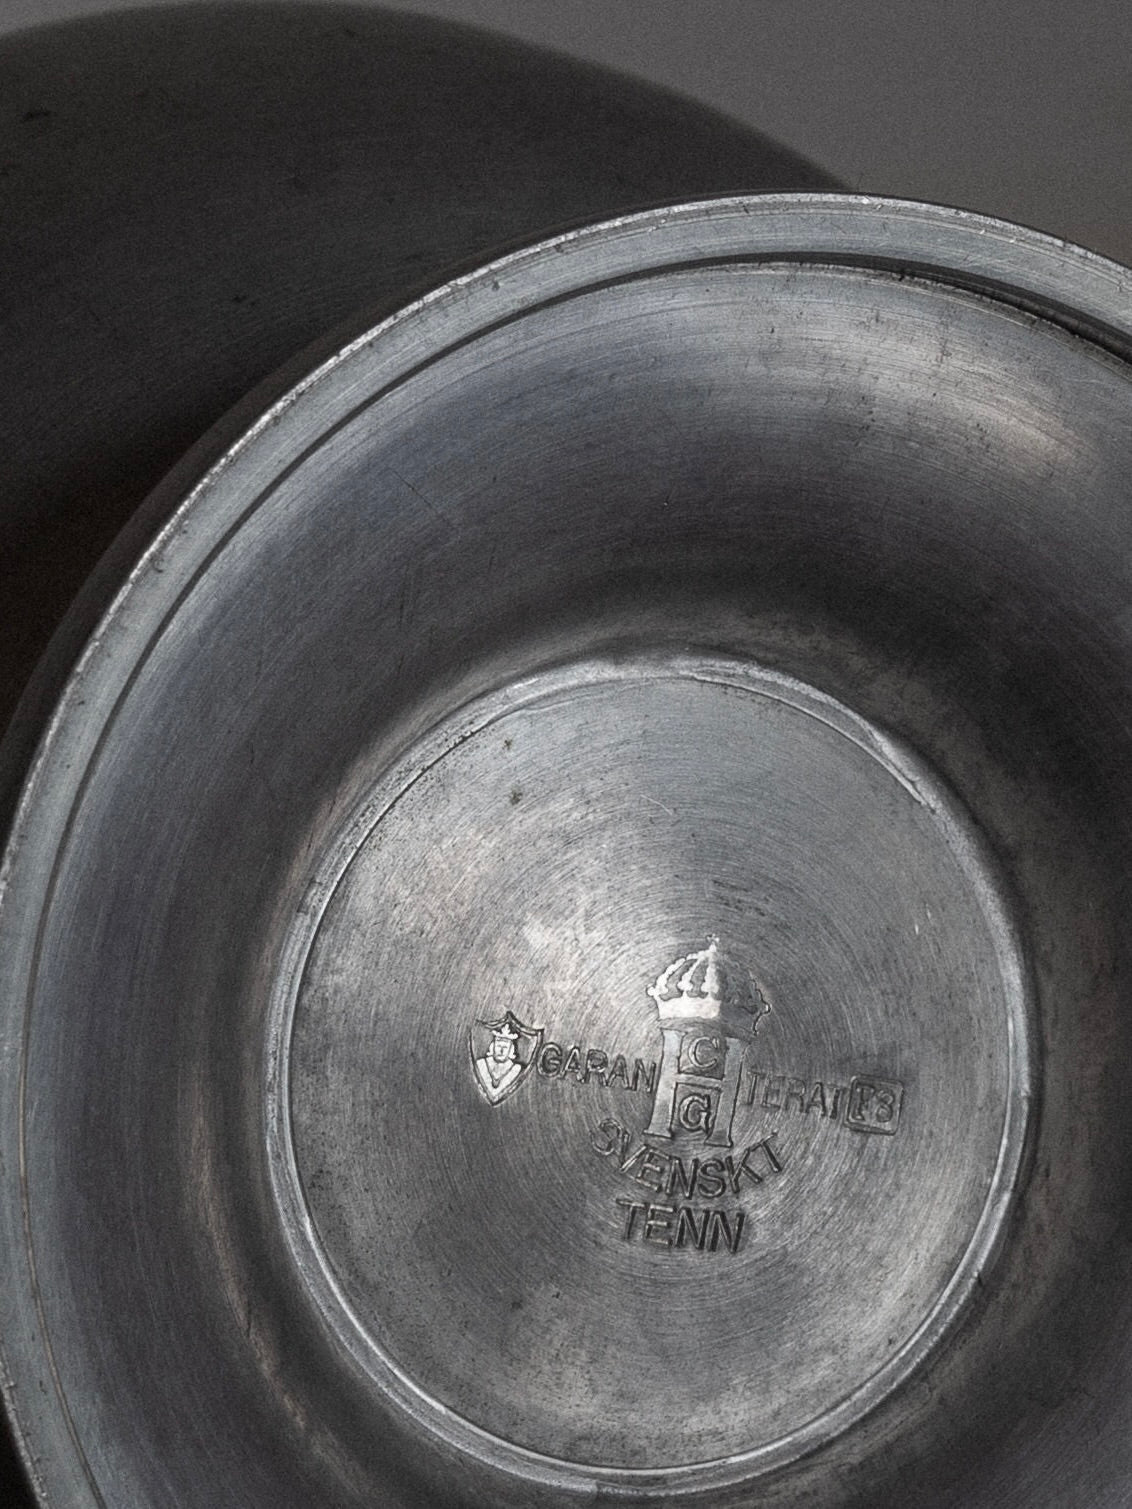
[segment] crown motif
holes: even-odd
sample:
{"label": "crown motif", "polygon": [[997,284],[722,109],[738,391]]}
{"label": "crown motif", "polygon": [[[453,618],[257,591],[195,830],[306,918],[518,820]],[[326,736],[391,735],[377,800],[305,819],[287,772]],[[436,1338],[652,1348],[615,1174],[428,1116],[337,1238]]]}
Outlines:
{"label": "crown motif", "polygon": [[647,992],[656,1004],[661,1023],[690,1021],[716,1023],[727,1035],[749,1039],[754,1034],[760,1017],[770,1011],[770,1006],[748,972],[725,955],[721,950],[718,937],[712,936],[704,949],[677,959],[664,970]]}

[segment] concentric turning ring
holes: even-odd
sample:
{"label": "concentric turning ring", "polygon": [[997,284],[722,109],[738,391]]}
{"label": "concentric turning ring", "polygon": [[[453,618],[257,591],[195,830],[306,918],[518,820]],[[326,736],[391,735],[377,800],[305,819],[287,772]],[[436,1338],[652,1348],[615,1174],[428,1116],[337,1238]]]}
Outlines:
{"label": "concentric turning ring", "polygon": [[294,1254],[327,1318],[375,1381],[442,1436],[569,1480],[647,1474],[704,1484],[778,1463],[844,1427],[896,1385],[943,1334],[992,1254],[1018,1168],[1028,1107],[1027,1014],[1017,944],[971,823],[917,759],[826,696],[752,666],[687,657],[574,666],[502,689],[423,738],[377,786],[334,843],[300,911],[279,983],[271,1128],[278,1196]]}
{"label": "concentric turning ring", "polygon": [[[1131,1376],[1132,1128],[1132,970],[1124,902],[1132,886],[1132,386],[1127,275],[1107,263],[1008,226],[922,207],[816,195],[689,204],[574,232],[458,279],[358,338],[168,483],[161,532],[133,569],[71,673],[22,794],[0,892],[2,1240],[14,1263],[0,1301],[7,1391],[52,1502],[395,1506],[548,1509],[605,1499],[728,1509],[921,1501],[974,1509],[1116,1503],[1132,1463],[1119,1409]],[[1081,1440],[1107,1442],[1081,1469]]]}

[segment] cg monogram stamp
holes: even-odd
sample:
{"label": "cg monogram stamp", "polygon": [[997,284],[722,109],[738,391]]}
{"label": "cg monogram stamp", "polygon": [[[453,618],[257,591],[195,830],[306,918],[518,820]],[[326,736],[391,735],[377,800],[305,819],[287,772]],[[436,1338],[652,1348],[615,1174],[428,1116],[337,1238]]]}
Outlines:
{"label": "cg monogram stamp", "polygon": [[732,1122],[739,1093],[744,1053],[755,1035],[760,1017],[771,1009],[748,973],[722,954],[718,937],[712,937],[706,948],[673,961],[647,990],[657,1008],[663,1040],[660,1081],[648,1130],[650,1137],[675,1138],[687,1133],[701,1135],[710,1147],[730,1147]]}

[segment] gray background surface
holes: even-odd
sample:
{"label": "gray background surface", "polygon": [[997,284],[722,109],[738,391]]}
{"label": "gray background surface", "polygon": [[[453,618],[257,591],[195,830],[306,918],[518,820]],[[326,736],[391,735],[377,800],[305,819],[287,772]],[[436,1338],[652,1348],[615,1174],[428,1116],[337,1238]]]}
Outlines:
{"label": "gray background surface", "polygon": [[[389,7],[471,22],[630,72],[698,98],[810,155],[854,189],[956,204],[1026,223],[1132,264],[1132,5],[1126,0],[938,0],[930,4],[891,0],[779,0],[413,0]],[[67,16],[88,15],[114,8],[107,0],[0,0],[0,32]]]}

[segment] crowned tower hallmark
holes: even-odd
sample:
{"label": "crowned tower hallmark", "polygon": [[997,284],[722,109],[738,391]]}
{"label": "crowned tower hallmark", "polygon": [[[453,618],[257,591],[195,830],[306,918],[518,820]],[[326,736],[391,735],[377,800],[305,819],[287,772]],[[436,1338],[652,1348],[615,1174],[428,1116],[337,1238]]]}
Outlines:
{"label": "crowned tower hallmark", "polygon": [[656,1004],[663,1041],[662,1059],[652,1115],[645,1136],[669,1139],[680,1137],[703,1139],[710,1147],[731,1147],[731,1131],[746,1046],[754,1037],[760,1017],[771,1009],[747,971],[723,955],[717,936],[711,938],[706,948],[673,961],[646,992]]}

